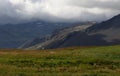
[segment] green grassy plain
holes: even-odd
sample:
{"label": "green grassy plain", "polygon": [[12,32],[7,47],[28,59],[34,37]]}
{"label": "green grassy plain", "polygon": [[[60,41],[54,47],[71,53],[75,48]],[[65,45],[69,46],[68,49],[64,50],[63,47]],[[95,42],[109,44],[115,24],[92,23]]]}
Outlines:
{"label": "green grassy plain", "polygon": [[0,76],[120,76],[120,47],[118,44],[118,46],[92,47],[75,47],[59,49],[47,50],[40,50],[36,51],[32,50],[25,50],[7,49],[0,49]]}

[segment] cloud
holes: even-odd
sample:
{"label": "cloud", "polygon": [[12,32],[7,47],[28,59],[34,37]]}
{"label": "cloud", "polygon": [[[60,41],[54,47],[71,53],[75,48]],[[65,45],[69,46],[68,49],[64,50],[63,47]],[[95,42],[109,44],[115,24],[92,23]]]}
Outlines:
{"label": "cloud", "polygon": [[0,22],[15,22],[29,20],[37,19],[49,21],[65,22],[84,21],[100,21],[108,19],[115,15],[119,14],[120,12],[120,4],[119,6],[120,0],[0,0]]}

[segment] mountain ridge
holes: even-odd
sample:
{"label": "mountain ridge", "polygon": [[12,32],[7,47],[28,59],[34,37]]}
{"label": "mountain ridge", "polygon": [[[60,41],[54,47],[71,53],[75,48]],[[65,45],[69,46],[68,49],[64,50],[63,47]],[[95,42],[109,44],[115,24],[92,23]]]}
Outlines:
{"label": "mountain ridge", "polygon": [[41,38],[48,35],[51,35],[54,30],[70,26],[72,24],[66,23],[49,23],[41,21],[32,21],[34,22],[30,22],[15,24],[0,24],[0,36],[1,34],[0,41],[0,48],[17,48],[26,42],[35,38]]}
{"label": "mountain ridge", "polygon": [[[94,24],[96,23],[94,22],[89,22],[85,23],[77,25],[63,29],[57,32],[53,33],[53,34],[50,39],[42,43],[40,43],[40,44],[41,45],[35,48],[40,48],[44,49],[44,47],[41,47],[52,43],[54,46],[55,47],[56,45],[56,47],[61,44],[65,41],[66,41],[67,38],[71,36],[71,34],[75,33],[73,32],[82,31],[86,31],[84,30]],[[54,41],[59,41],[57,43]],[[37,46],[36,44],[35,46]],[[32,48],[31,46],[30,48]],[[49,47],[50,47],[50,46],[49,45]],[[38,44],[38,45],[39,45],[39,44]]]}
{"label": "mountain ridge", "polygon": [[[120,15],[118,15],[108,20],[97,24],[93,24],[89,27],[88,27],[83,30],[84,29],[77,31],[74,30],[76,29],[72,29],[73,32],[71,34],[71,30],[65,29],[65,30],[60,31],[61,33],[58,32],[56,35],[52,35],[54,36],[50,39],[44,42],[28,48],[26,49],[48,49],[59,48],[64,47],[79,46],[98,46],[109,45],[113,45],[120,44],[120,33],[119,35],[120,29]],[[67,30],[67,34],[64,33],[66,33],[65,31]],[[64,36],[65,35],[67,36]]]}

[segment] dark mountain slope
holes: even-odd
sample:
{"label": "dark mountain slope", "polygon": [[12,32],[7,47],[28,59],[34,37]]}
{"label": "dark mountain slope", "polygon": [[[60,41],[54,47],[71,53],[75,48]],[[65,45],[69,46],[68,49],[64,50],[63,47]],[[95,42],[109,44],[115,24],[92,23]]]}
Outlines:
{"label": "dark mountain slope", "polygon": [[40,43],[45,42],[49,37],[47,35],[46,37],[40,38],[35,38],[27,41],[19,47],[18,48],[20,49],[25,48],[29,48],[27,47],[33,46]]}
{"label": "dark mountain slope", "polygon": [[[46,41],[42,43],[40,43],[32,47],[29,48],[32,49],[42,49],[40,48],[44,49],[51,48],[66,47],[68,45],[66,44],[71,45],[71,43],[67,43],[65,42],[73,36],[71,35],[73,35],[77,32],[84,32],[86,28],[87,28],[93,25],[95,23],[93,22],[86,22],[88,23],[81,24],[67,28],[63,29],[64,30],[59,30],[59,31],[54,33],[49,40]],[[77,44],[78,40],[77,42],[78,39],[76,38],[74,39],[77,41],[73,42]],[[69,42],[71,42],[70,40]]]}
{"label": "dark mountain slope", "polygon": [[120,14],[112,18],[107,21],[105,21],[101,23],[97,24],[94,26],[88,28],[89,33],[91,31],[98,31],[112,28],[120,28]]}
{"label": "dark mountain slope", "polygon": [[99,24],[97,24],[87,29],[86,32],[88,32],[90,34],[100,34],[105,36],[104,39],[105,41],[110,42],[114,44],[119,43],[120,39],[120,15],[118,15],[114,17],[107,21],[103,22]]}
{"label": "dark mountain slope", "polygon": [[41,21],[34,21],[32,22],[23,23],[17,24],[10,24],[0,25],[0,48],[17,48],[21,45],[25,43],[27,40],[27,42],[34,39],[39,38],[41,38],[47,35],[51,35],[54,30],[59,29],[70,26],[72,24],[66,23],[52,23]]}
{"label": "dark mountain slope", "polygon": [[[15,46],[13,47],[20,46],[17,44],[21,42],[18,41],[14,39],[19,38],[17,36],[9,32],[2,29],[0,29],[0,47],[4,48],[8,47],[9,48]],[[15,42],[16,45],[14,45]]]}
{"label": "dark mountain slope", "polygon": [[[42,49],[40,48],[45,49],[58,48],[63,47],[78,46],[90,46],[111,45],[120,44],[120,15],[118,15],[114,17],[107,21],[105,21],[101,23],[93,25],[93,23],[91,27],[85,28],[81,30],[79,29],[77,32],[76,29],[69,30],[67,29],[64,30],[59,32],[50,39],[40,44],[38,44],[34,46],[29,48],[30,49]],[[79,27],[75,27],[73,28],[77,28]],[[90,23],[89,25],[91,25]],[[66,32],[67,30],[67,34]]]}

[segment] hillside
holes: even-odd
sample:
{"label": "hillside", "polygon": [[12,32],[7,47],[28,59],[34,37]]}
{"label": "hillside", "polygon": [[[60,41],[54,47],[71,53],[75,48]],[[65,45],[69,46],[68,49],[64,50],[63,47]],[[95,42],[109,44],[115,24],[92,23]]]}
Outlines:
{"label": "hillside", "polygon": [[31,50],[26,50],[8,49],[0,49],[0,76],[119,76],[120,74],[120,46],[118,45],[119,46],[115,46],[89,47],[77,47],[65,48],[49,50],[37,50],[39,51]]}
{"label": "hillside", "polygon": [[54,30],[59,29],[70,26],[72,24],[66,23],[52,23],[41,21],[34,21],[30,22],[15,24],[0,24],[0,36],[1,34],[0,41],[0,48],[17,48],[23,44],[24,44],[24,42],[30,41],[37,38],[42,38],[42,37],[51,35],[53,31],[56,31]]}
{"label": "hillside", "polygon": [[[88,26],[86,27],[86,25],[81,26],[71,27],[71,30],[68,29],[70,28],[68,28],[64,30],[62,30],[58,32],[54,35],[51,37],[52,38],[42,43],[38,44],[36,44],[36,45],[29,48],[27,49],[48,49],[57,48],[64,47],[79,46],[96,46],[111,45],[115,45],[120,44],[120,33],[119,35],[120,29],[120,15],[118,15],[108,20],[97,24],[92,24],[90,23],[86,24],[90,26],[88,28]],[[83,28],[84,26],[85,28]]]}
{"label": "hillside", "polygon": [[[75,33],[81,31],[79,32],[83,31],[84,32],[86,28],[87,28],[93,25],[95,23],[93,22],[86,22],[82,24],[77,24],[74,26],[62,29],[62,30],[55,31],[51,37],[47,40],[41,43],[39,43],[34,46],[32,46],[26,49],[43,49],[56,48],[60,48],[60,47],[64,42],[68,40],[69,37],[70,39],[71,35],[73,35]],[[75,43],[77,43],[79,42],[75,40],[77,39],[73,40],[75,41],[71,40]],[[70,44],[71,46],[71,43],[67,43]],[[73,46],[73,43],[72,44]]]}
{"label": "hillside", "polygon": [[[8,48],[21,46],[18,44],[22,44],[20,43],[22,42],[18,41],[19,37],[18,38],[15,34],[11,33],[8,31],[1,29],[0,30],[0,48],[4,48],[7,47]],[[16,40],[16,39],[17,39],[18,40]]]}

